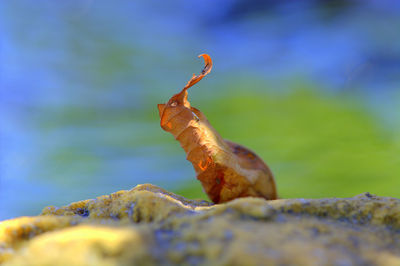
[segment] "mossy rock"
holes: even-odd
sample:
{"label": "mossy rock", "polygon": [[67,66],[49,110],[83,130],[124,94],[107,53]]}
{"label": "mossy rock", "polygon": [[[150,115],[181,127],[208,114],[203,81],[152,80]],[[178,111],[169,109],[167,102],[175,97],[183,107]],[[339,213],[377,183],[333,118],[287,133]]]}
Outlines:
{"label": "mossy rock", "polygon": [[214,205],[204,201],[189,200],[152,185],[147,184],[138,186],[128,191],[121,191],[94,199],[77,202],[61,208],[51,207],[45,208],[40,216],[32,217],[24,217],[0,222],[0,262],[9,265],[194,265],[400,265],[400,199],[373,196],[368,193],[351,198],[307,199],[283,199],[272,201],[256,198],[242,198],[223,204]]}

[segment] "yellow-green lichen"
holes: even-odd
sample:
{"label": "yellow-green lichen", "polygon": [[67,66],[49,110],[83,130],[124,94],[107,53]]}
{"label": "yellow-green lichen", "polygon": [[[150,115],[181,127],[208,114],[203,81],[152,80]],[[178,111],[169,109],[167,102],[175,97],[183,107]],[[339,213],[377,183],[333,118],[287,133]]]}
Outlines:
{"label": "yellow-green lichen", "polygon": [[400,265],[400,199],[373,196],[368,193],[351,198],[311,199],[285,199],[270,201],[258,198],[242,198],[223,204],[215,205],[202,201],[189,200],[149,184],[138,186],[128,191],[121,191],[94,199],[77,202],[61,208],[51,207],[44,208],[42,215],[35,217],[22,217],[0,223],[0,261],[8,265],[156,265],[160,264],[169,265],[183,264],[188,265],[350,265]]}

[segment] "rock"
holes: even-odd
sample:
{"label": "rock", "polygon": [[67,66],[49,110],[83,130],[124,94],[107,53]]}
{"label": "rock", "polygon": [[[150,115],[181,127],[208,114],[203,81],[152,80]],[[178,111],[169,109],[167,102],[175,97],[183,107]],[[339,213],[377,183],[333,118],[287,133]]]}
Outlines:
{"label": "rock", "polygon": [[61,208],[51,207],[45,208],[40,216],[32,217],[24,217],[0,222],[0,261],[6,265],[178,265],[337,265],[400,265],[400,199],[374,196],[367,193],[352,198],[338,199],[285,199],[269,201],[259,198],[240,198],[224,204],[214,205],[204,201],[189,200],[152,185],[140,185],[129,191],[121,191],[95,199],[77,202]]}

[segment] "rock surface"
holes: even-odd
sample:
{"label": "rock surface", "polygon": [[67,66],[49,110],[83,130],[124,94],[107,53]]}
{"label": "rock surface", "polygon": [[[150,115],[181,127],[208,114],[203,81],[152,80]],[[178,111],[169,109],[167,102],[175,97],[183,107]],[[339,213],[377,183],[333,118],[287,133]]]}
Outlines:
{"label": "rock surface", "polygon": [[256,198],[241,198],[224,204],[214,205],[204,201],[188,200],[155,186],[146,184],[140,185],[129,191],[121,191],[94,199],[77,202],[61,208],[51,207],[45,208],[39,217],[24,217],[0,222],[0,263],[7,265],[207,265],[400,265],[400,199],[373,196],[368,193],[351,198],[339,199],[284,199],[272,201]]}

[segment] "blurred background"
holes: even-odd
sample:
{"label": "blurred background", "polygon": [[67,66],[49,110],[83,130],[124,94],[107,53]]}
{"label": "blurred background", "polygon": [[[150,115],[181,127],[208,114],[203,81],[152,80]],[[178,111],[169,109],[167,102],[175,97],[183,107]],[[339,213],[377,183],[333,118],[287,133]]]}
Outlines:
{"label": "blurred background", "polygon": [[193,73],[199,73],[204,62],[196,56],[202,53],[210,54],[214,63],[213,72],[190,90],[190,103],[202,111],[223,137],[253,149],[266,161],[274,172],[280,198],[350,197],[367,191],[382,196],[400,197],[400,2],[379,0],[304,1],[248,0],[197,1],[121,1],[70,0],[66,1],[18,1],[0,2],[0,220],[23,215],[36,215],[47,205],[59,206],[147,183],[151,183],[191,198],[206,198],[192,168],[178,142],[160,128],[156,104],[165,102],[184,86]]}

